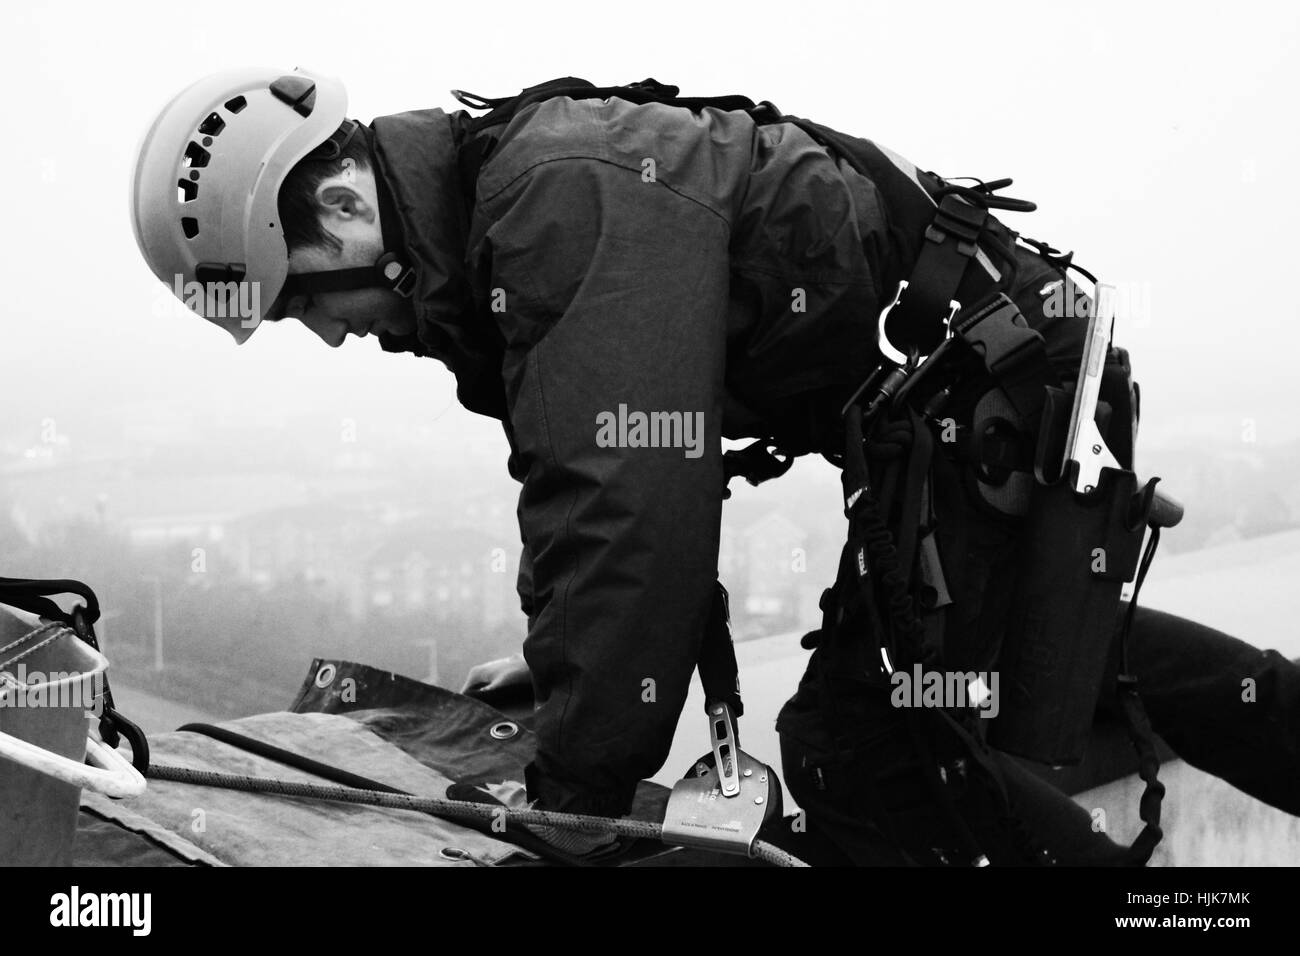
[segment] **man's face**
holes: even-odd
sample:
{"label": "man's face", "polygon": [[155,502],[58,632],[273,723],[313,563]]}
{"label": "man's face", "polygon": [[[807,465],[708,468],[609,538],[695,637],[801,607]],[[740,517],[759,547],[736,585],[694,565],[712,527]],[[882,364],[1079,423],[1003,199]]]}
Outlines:
{"label": "man's face", "polygon": [[[325,247],[304,248],[290,252],[289,275],[373,265],[384,252],[376,186],[373,173],[370,169],[356,168],[321,183],[315,192],[323,227],[338,237],[343,246],[340,251]],[[408,300],[382,287],[337,292],[295,295],[288,299],[283,310],[284,316],[297,318],[331,347],[339,347],[349,333],[362,338],[369,333],[413,334],[415,329],[414,313]]]}

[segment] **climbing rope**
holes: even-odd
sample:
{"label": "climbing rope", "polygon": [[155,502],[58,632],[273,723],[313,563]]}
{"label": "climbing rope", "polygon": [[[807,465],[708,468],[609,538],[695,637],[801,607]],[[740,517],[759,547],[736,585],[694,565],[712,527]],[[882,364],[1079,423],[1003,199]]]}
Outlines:
{"label": "climbing rope", "polygon": [[[505,818],[527,827],[547,827],[590,834],[603,833],[630,838],[663,841],[662,824],[646,821],[539,810],[521,809],[434,797],[423,797],[340,786],[330,786],[235,774],[206,771],[168,765],[153,764],[149,771],[149,779],[250,792],[409,810],[448,818],[492,822]],[[778,867],[806,867],[807,863],[766,841],[755,840],[751,856],[755,859]]]}

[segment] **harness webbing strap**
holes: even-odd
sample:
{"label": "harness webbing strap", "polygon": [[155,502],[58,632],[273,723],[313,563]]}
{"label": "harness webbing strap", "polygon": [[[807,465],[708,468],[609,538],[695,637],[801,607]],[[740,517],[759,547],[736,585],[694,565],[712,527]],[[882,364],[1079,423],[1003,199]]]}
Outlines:
{"label": "harness webbing strap", "polygon": [[739,671],[734,647],[729,628],[729,597],[722,583],[717,581],[697,663],[706,706],[719,702],[728,704],[736,718],[743,715],[743,708],[739,687]]}
{"label": "harness webbing strap", "polygon": [[988,220],[988,210],[972,204],[954,194],[948,194],[941,200],[924,235],[925,239],[912,269],[907,288],[886,321],[885,332],[890,342],[902,352],[929,355],[945,337],[945,318],[951,314],[966,270],[978,250],[978,243]]}
{"label": "harness webbing strap", "polygon": [[912,436],[911,452],[907,460],[907,468],[903,481],[903,491],[899,514],[899,532],[897,544],[900,566],[906,578],[910,581],[920,529],[925,520],[922,510],[925,485],[931,462],[934,442],[931,432],[915,411],[908,409]]}

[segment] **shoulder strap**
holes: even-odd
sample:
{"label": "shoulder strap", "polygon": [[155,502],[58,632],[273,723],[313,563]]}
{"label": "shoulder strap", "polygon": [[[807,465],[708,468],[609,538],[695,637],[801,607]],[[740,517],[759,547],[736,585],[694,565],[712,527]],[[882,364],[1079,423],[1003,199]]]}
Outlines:
{"label": "shoulder strap", "polygon": [[755,110],[761,108],[775,116],[778,112],[771,103],[756,104],[750,98],[739,95],[727,95],[711,97],[680,97],[680,88],[651,78],[635,83],[618,86],[598,87],[588,81],[573,77],[564,77],[530,87],[513,97],[491,99],[458,90],[451,91],[458,101],[472,109],[491,109],[487,114],[473,121],[469,132],[476,133],[488,128],[506,124],[525,107],[544,100],[562,96],[577,99],[601,99],[615,97],[639,104],[654,102],[696,110],[709,107],[725,110]]}
{"label": "shoulder strap", "polygon": [[707,107],[730,111],[739,110],[749,112],[759,122],[772,122],[781,116],[780,111],[768,101],[757,103],[743,95],[725,95],[709,97],[681,97],[679,87],[650,78],[627,85],[598,87],[586,80],[574,77],[563,77],[530,87],[511,97],[490,98],[460,90],[452,90],[451,94],[466,107],[476,110],[489,109],[485,115],[472,119],[466,127],[466,140],[461,149],[460,172],[467,189],[471,188],[481,167],[497,143],[495,131],[505,126],[525,108],[548,99],[563,97],[578,99],[602,99],[614,97],[638,104],[657,103],[698,111]]}

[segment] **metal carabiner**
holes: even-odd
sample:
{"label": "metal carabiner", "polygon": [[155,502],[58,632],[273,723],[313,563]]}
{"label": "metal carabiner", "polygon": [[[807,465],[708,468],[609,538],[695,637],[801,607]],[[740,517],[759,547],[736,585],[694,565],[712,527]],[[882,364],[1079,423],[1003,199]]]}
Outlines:
{"label": "metal carabiner", "polygon": [[[102,707],[98,727],[101,739],[110,748],[116,748],[123,737],[128,741],[132,752],[132,765],[141,775],[147,775],[150,761],[150,753],[146,735],[140,727],[117,711],[108,679],[106,674],[103,679],[103,690]],[[96,651],[100,650],[92,621],[99,617],[99,608],[96,604],[75,607],[70,615],[73,631],[79,639]]]}
{"label": "metal carabiner", "polygon": [[[900,281],[892,301],[885,306],[880,312],[877,325],[877,348],[883,356],[897,366],[906,367],[913,359],[917,367],[930,355],[922,356],[915,352],[905,353],[897,348],[890,340],[886,331],[886,323],[893,309],[900,303],[903,292],[910,286],[906,279]],[[961,303],[954,299],[949,302],[950,311],[944,322],[944,340],[952,337],[952,324],[961,307]]]}

